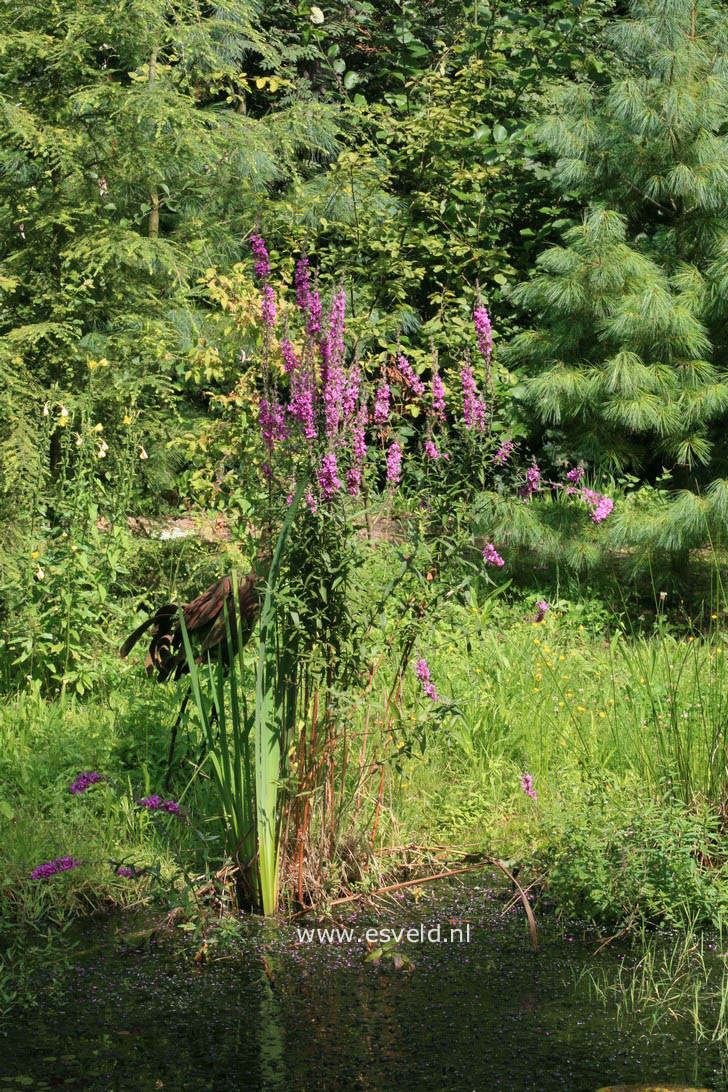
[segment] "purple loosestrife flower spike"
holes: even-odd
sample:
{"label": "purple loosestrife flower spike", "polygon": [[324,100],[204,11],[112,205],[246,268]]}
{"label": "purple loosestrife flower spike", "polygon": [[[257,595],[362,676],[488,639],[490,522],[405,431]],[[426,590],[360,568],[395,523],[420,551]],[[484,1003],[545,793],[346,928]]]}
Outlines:
{"label": "purple loosestrife flower spike", "polygon": [[478,395],[472,368],[464,367],[461,371],[461,376],[463,392],[463,416],[465,427],[469,430],[484,431],[486,426],[486,409],[485,405]]}
{"label": "purple loosestrife flower spike", "polygon": [[532,494],[540,489],[540,470],[536,463],[526,471],[526,484],[519,489],[519,495],[529,502]]}
{"label": "purple loosestrife flower spike", "polygon": [[376,393],[374,412],[374,424],[385,424],[389,418],[390,398],[390,388],[386,381],[382,380]]}
{"label": "purple loosestrife flower spike", "polygon": [[581,497],[592,510],[591,517],[592,521],[596,523],[601,523],[609,516],[613,509],[614,505],[613,499],[599,493],[584,486],[581,491]]}
{"label": "purple loosestrife flower spike", "polygon": [[312,377],[298,370],[292,374],[291,395],[288,410],[289,414],[301,424],[306,439],[312,441],[316,439],[317,435],[314,406],[315,394]]}
{"label": "purple loosestrife flower spike", "polygon": [[570,470],[566,475],[567,480],[574,485],[578,483],[584,476],[585,471],[583,465],[578,465]]}
{"label": "purple loosestrife flower spike", "polygon": [[78,775],[70,787],[70,793],[74,795],[81,795],[93,784],[103,781],[104,779],[97,771],[91,772],[83,772]]}
{"label": "purple loosestrife flower spike", "polygon": [[418,397],[422,397],[425,391],[425,387],[422,381],[413,370],[412,366],[405,356],[400,353],[397,358],[397,367],[414,393]]}
{"label": "purple loosestrife flower spike", "polygon": [[479,351],[486,361],[490,361],[493,348],[491,322],[487,310],[483,305],[479,303],[474,310],[473,316],[476,332]]}
{"label": "purple loosestrife flower spike", "polygon": [[296,371],[299,363],[292,344],[286,336],[280,342],[284,365],[285,370],[289,375]]}
{"label": "purple loosestrife flower spike", "polygon": [[365,430],[367,421],[367,414],[366,405],[362,404],[360,408],[353,426],[351,443],[352,457],[352,464],[347,473],[347,487],[350,495],[358,495],[363,477],[363,470],[367,451]]}
{"label": "purple loosestrife flower spike", "polygon": [[270,272],[269,256],[263,238],[259,233],[255,233],[251,237],[250,241],[253,254],[256,259],[254,266],[254,271],[257,277],[264,281],[269,276]]}
{"label": "purple loosestrife flower spike", "polygon": [[179,816],[183,814],[182,810],[179,804],[172,800],[163,801],[160,795],[156,794],[146,798],[143,798],[139,801],[139,805],[151,811],[163,811],[170,814],[174,814]]}
{"label": "purple loosestrife flower spike", "polygon": [[425,440],[424,447],[424,451],[426,458],[431,459],[435,461],[441,458],[449,459],[449,456],[439,451],[434,440],[430,437]]}
{"label": "purple loosestrife flower spike", "polygon": [[261,314],[265,325],[269,330],[275,327],[277,311],[276,313],[275,295],[273,289],[269,284],[265,284],[263,288],[261,306]]}
{"label": "purple loosestrife flower spike", "polygon": [[496,453],[493,460],[496,465],[502,466],[506,463],[513,451],[515,446],[513,442],[509,440],[503,443]]}
{"label": "purple loosestrife flower spike", "polygon": [[321,335],[322,307],[320,293],[316,291],[309,295],[307,333],[312,337],[317,337]]}
{"label": "purple loosestrife flower spike", "polygon": [[434,702],[439,702],[441,698],[430,678],[430,672],[426,659],[422,658],[415,663],[415,670],[417,677],[421,683],[423,692]]}
{"label": "purple loosestrife flower spike", "polygon": [[435,416],[444,419],[446,414],[445,391],[443,382],[439,374],[433,374],[431,386],[432,392],[432,409]]}
{"label": "purple loosestrife flower spike", "polygon": [[318,481],[321,492],[322,500],[326,502],[330,501],[334,495],[341,487],[341,483],[338,477],[338,470],[336,456],[334,453],[328,453],[323,457],[320,469],[318,473]]}
{"label": "purple loosestrife flower spike", "polygon": [[345,421],[349,420],[353,414],[359,397],[361,385],[361,372],[356,362],[351,365],[349,370],[344,389],[342,401],[342,415]]}
{"label": "purple loosestrife flower spike", "polygon": [[31,879],[45,879],[61,872],[70,870],[79,867],[80,862],[69,856],[54,859],[39,866],[31,872]]}
{"label": "purple loosestrife flower spike", "polygon": [[401,475],[401,471],[402,449],[398,441],[394,439],[389,448],[387,454],[387,474],[386,479],[388,483],[395,485],[399,483]]}
{"label": "purple loosestrife flower spike", "polygon": [[487,543],[482,552],[482,556],[484,557],[486,564],[493,565],[497,567],[503,567],[504,563],[504,559],[498,554],[493,544],[491,543]]}
{"label": "purple loosestrife flower spike", "polygon": [[520,783],[521,787],[524,793],[533,799],[537,799],[537,794],[533,787],[533,777],[527,772],[526,772],[521,776]]}

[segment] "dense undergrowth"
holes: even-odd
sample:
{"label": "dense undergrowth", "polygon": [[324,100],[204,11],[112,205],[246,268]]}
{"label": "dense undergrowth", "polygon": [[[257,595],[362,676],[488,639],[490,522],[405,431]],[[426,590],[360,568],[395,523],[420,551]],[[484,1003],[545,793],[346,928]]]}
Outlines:
{"label": "dense undergrowth", "polygon": [[[412,670],[406,677],[395,722],[386,721],[387,679],[363,699],[354,692],[342,696],[352,711],[347,740],[350,757],[339,835],[316,879],[307,877],[307,897],[323,907],[337,895],[376,888],[386,876],[427,862],[426,846],[500,857],[528,878],[540,912],[550,909],[591,922],[598,932],[630,932],[657,927],[722,927],[728,907],[724,830],[727,783],[725,723],[728,643],[723,610],[697,611],[701,630],[658,596],[650,609],[649,595],[614,613],[614,587],[556,588],[547,572],[538,584],[515,571],[517,581],[498,595],[489,585],[449,604],[436,627],[420,633],[412,656],[426,658],[441,701],[434,707]],[[109,684],[91,694],[48,701],[37,681],[8,695],[0,708],[0,864],[6,1005],[14,1001],[9,978],[21,966],[26,983],[48,960],[72,915],[142,901],[183,908],[188,920],[203,920],[235,905],[233,893],[218,876],[224,833],[194,714],[183,722],[168,795],[164,793],[169,734],[186,688],[185,680],[164,686],[144,678],[139,662],[124,663],[99,651]],[[359,591],[365,603],[403,548],[384,543],[369,552]],[[30,877],[39,863],[71,854],[79,866],[42,882]],[[156,792],[175,798],[183,815],[151,811],[138,803]],[[385,771],[384,790],[378,799],[379,778],[358,785],[359,770],[375,761]],[[77,795],[69,791],[80,771],[98,771],[104,779]],[[284,871],[284,907],[296,905],[295,870]],[[539,621],[535,601],[550,603]],[[384,641],[391,620],[380,619]]]}

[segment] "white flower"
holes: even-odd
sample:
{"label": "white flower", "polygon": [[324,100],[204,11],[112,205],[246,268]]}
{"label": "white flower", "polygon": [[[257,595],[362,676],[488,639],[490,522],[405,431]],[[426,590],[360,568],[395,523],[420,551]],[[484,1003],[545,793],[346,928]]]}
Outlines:
{"label": "white flower", "polygon": [[312,23],[317,24],[322,24],[324,21],[324,14],[322,10],[317,6],[311,6],[310,11],[310,16]]}

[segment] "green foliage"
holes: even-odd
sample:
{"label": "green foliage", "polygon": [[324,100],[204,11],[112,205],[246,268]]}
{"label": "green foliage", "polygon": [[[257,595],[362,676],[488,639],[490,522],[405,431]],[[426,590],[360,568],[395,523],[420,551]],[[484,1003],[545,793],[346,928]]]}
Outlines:
{"label": "green foliage", "polygon": [[601,924],[624,926],[642,922],[672,926],[694,923],[721,925],[728,910],[725,885],[725,865],[717,816],[697,813],[678,804],[654,799],[644,792],[635,778],[619,785],[606,775],[600,782],[580,786],[578,807],[573,805],[560,824],[549,833],[549,848],[545,855],[549,894],[568,912]]}
{"label": "green foliage", "polygon": [[11,13],[0,38],[0,114],[3,120],[0,148],[0,319],[3,414],[0,437],[6,512],[26,497],[28,484],[57,469],[59,432],[39,429],[43,402],[72,409],[78,392],[86,387],[86,362],[101,359],[108,365],[93,405],[108,430],[118,426],[131,405],[138,408],[150,443],[148,474],[166,438],[159,414],[167,415],[166,432],[173,426],[176,389],[187,358],[204,329],[204,316],[195,297],[197,277],[213,262],[234,260],[270,188],[319,169],[316,157],[328,157],[337,146],[334,114],[300,88],[291,61],[273,35],[260,33],[255,6],[244,2],[219,5],[204,14],[189,0],[159,6],[143,0],[118,8],[86,0],[82,3],[26,4]]}
{"label": "green foliage", "polygon": [[[694,495],[719,493],[726,466],[724,427],[728,405],[728,374],[725,370],[725,295],[723,291],[728,205],[728,155],[722,135],[728,96],[725,14],[707,3],[669,0],[649,4],[632,0],[629,17],[615,22],[609,33],[618,57],[611,79],[598,86],[568,85],[554,93],[553,112],[538,125],[535,135],[556,158],[554,181],[562,192],[574,192],[587,207],[582,222],[564,233],[564,244],[541,252],[536,275],[513,293],[514,302],[537,314],[541,328],[517,335],[504,357],[521,365],[528,376],[525,396],[547,428],[550,451],[614,470],[629,468],[654,481],[664,466],[680,492],[652,523],[635,524],[633,541],[677,552],[705,542],[708,534],[722,535],[727,525],[716,507]],[[625,539],[629,538],[630,520],[621,522]]]}

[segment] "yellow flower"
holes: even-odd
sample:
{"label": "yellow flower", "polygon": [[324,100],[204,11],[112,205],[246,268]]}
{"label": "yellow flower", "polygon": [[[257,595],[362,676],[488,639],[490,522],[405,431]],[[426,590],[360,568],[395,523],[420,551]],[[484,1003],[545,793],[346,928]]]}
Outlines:
{"label": "yellow flower", "polygon": [[580,705],[577,708],[579,712],[586,712],[586,708]]}
{"label": "yellow flower", "polygon": [[39,551],[36,550],[31,553],[31,558],[36,560],[39,556]]}
{"label": "yellow flower", "polygon": [[712,614],[711,617],[713,620],[717,619],[718,615],[716,614]]}
{"label": "yellow flower", "polygon": [[126,414],[123,419],[123,425],[127,425],[131,424],[131,417],[127,414]]}
{"label": "yellow flower", "polygon": [[599,715],[599,717],[603,719],[606,717],[606,713],[602,711],[600,711],[598,715]]}
{"label": "yellow flower", "polygon": [[565,701],[559,701],[558,703],[559,707],[563,707],[565,703],[563,702]]}
{"label": "yellow flower", "polygon": [[103,431],[103,424],[101,423],[97,423],[93,428],[94,433],[99,433]]}

